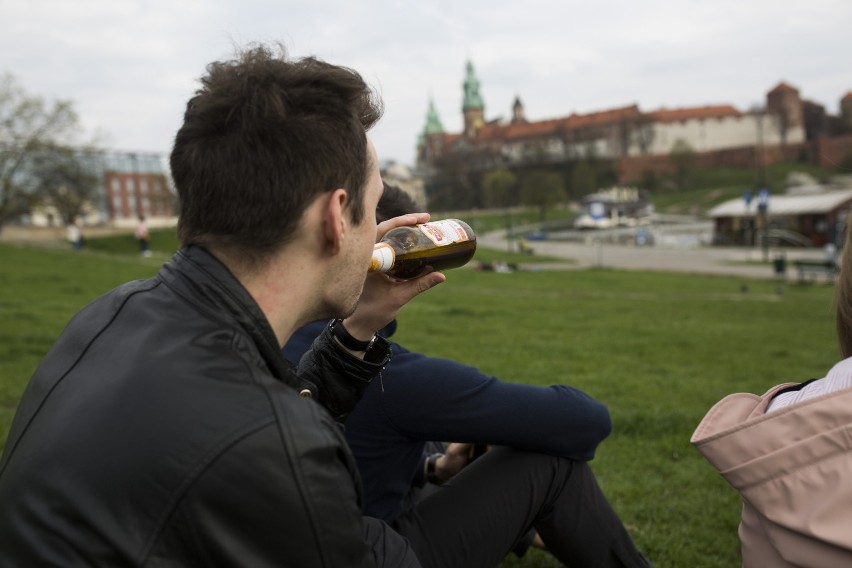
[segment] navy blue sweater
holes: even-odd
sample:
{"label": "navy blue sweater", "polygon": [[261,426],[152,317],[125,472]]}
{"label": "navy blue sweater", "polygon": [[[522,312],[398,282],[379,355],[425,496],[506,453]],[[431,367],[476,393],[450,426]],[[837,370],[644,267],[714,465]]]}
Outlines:
{"label": "navy blue sweater", "polygon": [[[432,440],[502,445],[585,461],[591,460],[599,443],[610,434],[611,424],[607,408],[581,391],[566,385],[543,387],[503,381],[483,373],[474,367],[410,351],[391,341],[392,359],[379,378],[374,379],[345,423],[346,437],[358,464],[364,484],[364,514],[391,522],[399,515],[405,495],[421,477],[425,443]],[[284,348],[284,356],[295,364],[328,322],[320,321],[308,325],[297,331]],[[393,323],[382,334],[388,337],[396,327]]]}

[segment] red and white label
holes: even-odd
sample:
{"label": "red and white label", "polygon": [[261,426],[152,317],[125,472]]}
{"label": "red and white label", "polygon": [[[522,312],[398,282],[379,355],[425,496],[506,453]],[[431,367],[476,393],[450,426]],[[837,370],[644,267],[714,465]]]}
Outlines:
{"label": "red and white label", "polygon": [[440,220],[442,221],[428,222],[416,226],[431,240],[438,246],[444,246],[456,242],[460,242],[469,240],[469,236],[464,229],[458,222],[451,220]]}

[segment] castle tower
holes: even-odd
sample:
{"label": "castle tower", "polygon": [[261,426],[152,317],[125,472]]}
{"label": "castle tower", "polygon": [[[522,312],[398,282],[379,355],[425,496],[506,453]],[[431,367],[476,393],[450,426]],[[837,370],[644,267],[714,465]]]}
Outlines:
{"label": "castle tower", "polygon": [[840,101],[840,120],[844,132],[852,132],[852,90],[843,96]]}
{"label": "castle tower", "polygon": [[512,107],[512,116],[511,123],[518,123],[527,122],[525,115],[524,108],[519,96],[516,96],[515,100]]}
{"label": "castle tower", "polygon": [[426,123],[421,133],[418,138],[417,149],[417,163],[418,167],[425,167],[431,163],[441,153],[444,135],[445,132],[442,124],[434,104],[434,100],[430,97],[426,118]]}
{"label": "castle tower", "polygon": [[782,143],[786,143],[789,132],[803,128],[804,122],[802,103],[798,90],[785,82],[781,82],[767,94],[767,102],[766,107],[767,113],[775,115],[778,120]]}
{"label": "castle tower", "polygon": [[434,100],[430,97],[428,110],[427,111],[426,124],[424,128],[423,134],[428,137],[429,135],[436,134],[444,134],[444,129],[434,104]]}
{"label": "castle tower", "polygon": [[472,62],[468,61],[466,67],[466,77],[463,84],[464,96],[462,108],[464,123],[464,134],[468,137],[473,138],[478,130],[484,125],[484,103],[479,91],[480,82],[475,76]]}

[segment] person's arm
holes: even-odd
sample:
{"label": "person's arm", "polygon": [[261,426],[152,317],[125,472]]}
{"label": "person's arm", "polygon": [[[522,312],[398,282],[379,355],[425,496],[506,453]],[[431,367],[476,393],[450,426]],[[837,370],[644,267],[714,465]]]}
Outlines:
{"label": "person's arm", "polygon": [[541,387],[500,380],[482,373],[477,368],[412,352],[393,344],[394,358],[383,373],[384,392],[380,403],[395,428],[414,439],[455,441],[509,446],[582,460],[592,460],[598,444],[609,435],[611,428],[609,412],[604,405],[578,389],[565,385]]}
{"label": "person's arm", "polygon": [[311,348],[302,356],[298,366],[301,394],[313,398],[327,409],[335,420],[343,422],[360,398],[374,376],[378,374],[387,365],[391,355],[389,342],[378,336],[371,346],[368,353],[363,353],[360,358],[350,353],[332,337],[333,319],[315,339]]}
{"label": "person's arm", "polygon": [[474,445],[469,443],[460,443],[454,442],[447,445],[446,450],[441,453],[433,453],[426,456],[423,463],[423,480],[430,483],[440,485],[452,478],[468,465],[473,460],[472,451]]}

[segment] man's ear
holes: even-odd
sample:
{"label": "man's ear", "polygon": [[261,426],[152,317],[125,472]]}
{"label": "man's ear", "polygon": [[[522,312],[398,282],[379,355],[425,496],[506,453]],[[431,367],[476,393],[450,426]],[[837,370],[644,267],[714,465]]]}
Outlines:
{"label": "man's ear", "polygon": [[347,227],[346,215],[344,210],[347,204],[348,199],[348,195],[345,189],[340,188],[333,191],[329,197],[326,207],[324,223],[325,236],[327,246],[332,254],[338,254],[341,250]]}

